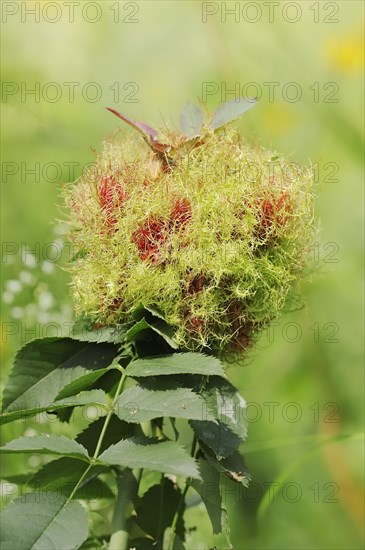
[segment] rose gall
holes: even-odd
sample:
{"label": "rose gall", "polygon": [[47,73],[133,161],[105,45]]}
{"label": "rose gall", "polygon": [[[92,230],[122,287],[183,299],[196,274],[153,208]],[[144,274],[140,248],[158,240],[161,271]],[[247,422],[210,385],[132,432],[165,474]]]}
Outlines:
{"label": "rose gall", "polygon": [[[68,195],[68,204],[72,207],[73,239],[76,249],[82,252],[74,266],[73,288],[77,313],[111,325],[133,323],[133,310],[141,304],[158,310],[172,329],[178,346],[184,349],[207,349],[220,353],[249,347],[257,332],[278,316],[303,275],[309,260],[307,253],[313,238],[313,218],[312,171],[304,169],[295,180],[279,182],[271,176],[270,164],[272,157],[283,168],[287,159],[258,145],[252,146],[237,131],[227,128],[217,130],[222,111],[212,127],[203,125],[198,136],[180,135],[163,129],[159,132],[141,123],[130,123],[144,138],[129,136],[121,141],[108,140],[97,162],[105,175],[95,190],[83,177]],[[252,164],[259,167],[257,180],[253,182],[243,176],[245,167]],[[124,301],[113,313],[109,304],[122,296]],[[110,171],[110,166],[119,166],[115,173]],[[222,166],[227,168],[222,179]]]}

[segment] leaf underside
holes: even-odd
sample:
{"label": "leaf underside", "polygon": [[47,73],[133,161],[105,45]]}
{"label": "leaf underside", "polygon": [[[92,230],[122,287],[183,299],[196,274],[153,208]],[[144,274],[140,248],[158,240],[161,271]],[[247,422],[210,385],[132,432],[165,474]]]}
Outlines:
{"label": "leaf underside", "polygon": [[223,104],[217,109],[213,115],[212,120],[210,124],[210,128],[214,131],[227,124],[235,120],[241,116],[255,105],[257,99],[251,98],[242,98],[237,101],[234,99]]}
{"label": "leaf underside", "polygon": [[11,504],[1,513],[1,548],[12,550],[72,550],[79,547],[88,536],[87,512],[78,502],[67,502],[66,498],[58,493],[44,493],[36,492],[27,494],[13,500]]}
{"label": "leaf underside", "polygon": [[180,127],[183,133],[190,139],[200,136],[202,131],[203,121],[203,114],[200,108],[196,105],[192,103],[188,102],[184,107],[181,113],[180,118]]}

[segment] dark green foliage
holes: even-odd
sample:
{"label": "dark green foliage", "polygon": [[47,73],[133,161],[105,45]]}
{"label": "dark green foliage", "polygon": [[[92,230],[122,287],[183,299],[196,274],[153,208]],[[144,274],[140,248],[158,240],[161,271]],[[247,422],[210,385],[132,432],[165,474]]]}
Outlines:
{"label": "dark green foliage", "polygon": [[[89,405],[96,406],[100,416],[73,439],[62,435],[38,435],[18,438],[4,445],[2,453],[33,453],[59,456],[24,476],[8,476],[8,480],[26,490],[26,497],[14,500],[3,512],[3,532],[4,548],[43,548],[46,540],[49,548],[106,548],[114,529],[120,529],[118,518],[114,518],[109,533],[102,537],[88,534],[86,511],[76,500],[117,502],[117,508],[127,515],[123,523],[131,531],[129,545],[138,549],[164,547],[177,550],[184,548],[185,532],[184,522],[185,498],[188,488],[193,487],[203,500],[212,523],[213,533],[225,532],[228,540],[227,519],[220,495],[220,472],[244,484],[248,476],[238,448],[246,433],[244,414],[245,403],[234,387],[227,381],[222,364],[214,357],[199,353],[175,351],[168,327],[157,311],[142,306],[135,311],[135,324],[125,330],[93,328],[85,324],[75,332],[75,338],[49,338],[30,342],[18,353],[4,393],[3,423],[45,412],[58,414],[61,420],[69,420],[74,407]],[[139,482],[145,470],[161,472],[161,483],[151,485],[143,495],[138,495]],[[190,423],[192,440],[191,454],[182,444],[175,423],[177,418]],[[173,430],[173,441],[165,435]],[[49,495],[56,495],[50,503]]]}

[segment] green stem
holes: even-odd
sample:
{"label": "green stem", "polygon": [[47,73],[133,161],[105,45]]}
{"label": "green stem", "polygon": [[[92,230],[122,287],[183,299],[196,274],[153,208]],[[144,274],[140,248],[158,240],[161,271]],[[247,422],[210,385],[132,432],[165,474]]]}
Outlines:
{"label": "green stem", "polygon": [[93,457],[94,460],[96,460],[98,456],[109,424],[112,416],[114,413],[114,408],[115,404],[121,393],[126,379],[126,374],[123,372],[113,399],[112,405],[107,415],[101,432],[99,438]]}
{"label": "green stem", "polygon": [[140,426],[141,426],[142,431],[145,436],[148,437],[152,438],[154,436],[152,422],[150,421],[143,421],[145,422],[141,422]]}
{"label": "green stem", "polygon": [[129,504],[128,494],[128,484],[126,479],[129,474],[128,469],[124,469],[120,474],[117,474],[117,495],[112,522],[112,533],[109,545],[109,550],[127,550],[128,546],[128,540],[129,536],[127,528],[127,516],[126,512]]}
{"label": "green stem", "polygon": [[161,489],[159,507],[159,517],[158,521],[157,538],[157,542],[158,540],[159,542],[162,537],[163,533],[162,526],[163,515],[164,497],[164,478],[165,480],[164,474],[162,474],[160,480],[160,485]]}
{"label": "green stem", "polygon": [[72,499],[85,478],[92,467],[98,456],[100,452],[101,447],[108,426],[112,416],[114,412],[114,406],[123,388],[124,383],[127,375],[123,372],[113,399],[112,405],[105,419],[102,430],[99,437],[94,454],[92,458],[92,462],[88,466],[87,468],[78,481],[72,491],[68,499],[68,503]]}
{"label": "green stem", "polygon": [[142,477],[143,473],[143,468],[139,468],[141,469],[137,469],[136,472],[137,486],[139,487]]}
{"label": "green stem", "polygon": [[82,475],[76,484],[68,498],[67,502],[70,502],[79,488],[85,478],[89,472],[92,467],[92,464],[89,464],[87,468]]}
{"label": "green stem", "polygon": [[[181,515],[182,510],[186,495],[188,491],[190,484],[189,478],[186,480],[184,490],[182,494],[177,508],[172,522],[168,541],[167,550],[173,550],[173,544],[175,537],[175,532],[178,521]],[[191,452],[191,456],[194,457],[196,452],[197,444],[197,439],[195,435],[192,442]]]}
{"label": "green stem", "polygon": [[175,537],[175,532],[177,524],[178,521],[181,515],[181,513],[184,501],[189,488],[189,480],[187,479],[185,483],[185,487],[180,499],[179,503],[172,522],[170,532],[167,550],[173,550],[173,545]]}

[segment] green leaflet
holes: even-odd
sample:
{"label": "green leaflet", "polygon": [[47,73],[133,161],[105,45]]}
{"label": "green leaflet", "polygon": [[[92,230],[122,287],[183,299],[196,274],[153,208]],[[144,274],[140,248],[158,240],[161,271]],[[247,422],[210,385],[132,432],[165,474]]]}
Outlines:
{"label": "green leaflet", "polygon": [[[111,446],[117,443],[122,439],[134,437],[134,426],[120,420],[116,415],[112,415],[109,424],[108,429],[104,437],[100,452],[102,452]],[[93,456],[95,452],[97,442],[105,422],[105,417],[101,417],[88,425],[88,426],[76,436],[76,441],[82,445],[87,449],[90,456]]]}
{"label": "green leaflet", "polygon": [[187,352],[189,353],[175,353],[168,356],[154,357],[142,359],[138,359],[130,364],[126,370],[126,375],[134,377],[141,377],[176,374],[198,374],[208,376],[217,376],[225,378],[224,370],[220,361],[214,357],[205,355],[201,353]]}
{"label": "green leaflet", "polygon": [[217,469],[217,471],[223,473],[233,481],[240,483],[245,486],[249,484],[250,476],[246,464],[242,455],[237,451],[235,451],[230,455],[226,458],[220,460],[208,449],[204,445],[200,445],[203,451],[206,458],[211,465]]}
{"label": "green leaflet", "polygon": [[223,503],[220,491],[220,477],[219,473],[208,461],[201,457],[199,460],[199,464],[202,480],[203,481],[193,480],[191,484],[192,486],[202,498],[208,513],[212,526],[213,534],[217,534],[224,532],[227,538],[227,542],[230,543],[228,525],[227,512]]}
{"label": "green leaflet", "polygon": [[72,333],[73,339],[91,343],[112,343],[119,344],[123,342],[125,337],[125,332],[124,327],[118,326],[95,328],[93,323],[87,319],[80,319],[74,324]]}
{"label": "green leaflet", "polygon": [[144,317],[139,320],[126,332],[125,339],[128,343],[135,340],[144,339],[146,336],[146,332],[151,331],[155,333],[163,339],[173,349],[177,349],[177,346],[173,339],[173,335],[172,331],[167,323],[161,319],[151,321],[147,321],[145,317]]}
{"label": "green leaflet", "polygon": [[75,379],[64,387],[59,393],[55,399],[60,400],[77,394],[82,391],[86,390],[101,378],[104,374],[113,369],[117,369],[117,365],[113,365],[106,368],[99,369],[83,375]]}
{"label": "green leaflet", "polygon": [[19,407],[11,408],[11,410],[0,415],[0,426],[18,419],[23,419],[44,412],[57,412],[72,407],[92,405],[99,407],[106,410],[108,408],[105,393],[101,390],[92,390],[90,391],[81,392],[76,396],[70,397],[45,404],[42,406],[38,406],[35,402],[35,407],[28,409]]}
{"label": "green leaflet", "polygon": [[199,471],[195,461],[184,448],[172,441],[162,441],[146,438],[134,438],[123,440],[110,447],[98,457],[98,462],[107,464],[116,465],[132,468],[145,468],[171,474],[200,479]]}
{"label": "green leaflet", "polygon": [[1,514],[1,547],[5,549],[20,550],[72,550],[79,547],[87,537],[88,533],[87,513],[79,502],[68,502],[62,494],[49,492],[45,493],[36,492],[27,494],[15,499]]}
{"label": "green leaflet", "polygon": [[208,410],[211,410],[217,421],[213,423],[207,418],[200,420],[191,419],[190,423],[199,441],[208,446],[214,453],[218,460],[224,459],[236,451],[244,440],[247,432],[246,421],[246,403],[235,387],[226,380],[218,379],[209,379],[199,392],[206,402]]}
{"label": "green leaflet", "polygon": [[[163,534],[166,528],[171,526],[175,513],[179,505],[181,497],[181,491],[169,478],[162,478],[161,483],[151,486],[140,500],[136,507],[136,517],[135,521],[144,532],[152,537],[161,544]],[[180,519],[177,524],[177,533],[183,541],[185,537],[184,532],[184,522]],[[161,508],[155,504],[160,503]]]}
{"label": "green leaflet", "polygon": [[[88,465],[84,462],[71,457],[63,457],[52,461],[44,465],[28,480],[27,485],[46,492],[50,491],[59,492],[68,498],[79,480],[88,468]],[[80,499],[91,500],[105,498],[114,498],[114,494],[108,485],[97,477],[108,469],[102,466],[93,466],[87,473],[74,496],[75,499]]]}
{"label": "green leaflet", "polygon": [[148,389],[140,385],[136,385],[124,391],[116,403],[115,408],[115,412],[120,419],[128,422],[137,423],[161,417],[170,417],[193,419],[201,419],[208,416],[212,421],[214,418],[211,413],[207,412],[204,400],[196,393],[189,388],[185,388],[169,389],[161,391]]}
{"label": "green leaflet", "polygon": [[89,460],[89,456],[87,450],[80,444],[73,440],[61,435],[50,435],[44,434],[39,436],[27,437],[20,437],[8,443],[0,448],[1,453],[39,453],[56,454],[66,456],[70,456],[84,460]]}
{"label": "green leaflet", "polygon": [[117,347],[112,344],[104,344],[86,343],[68,338],[46,338],[41,340],[35,340],[25,345],[16,355],[14,366],[9,376],[4,390],[3,407],[3,412],[10,412],[16,410],[38,410],[46,407],[56,399],[60,391],[74,380],[92,371],[105,368],[111,364],[117,353]]}

